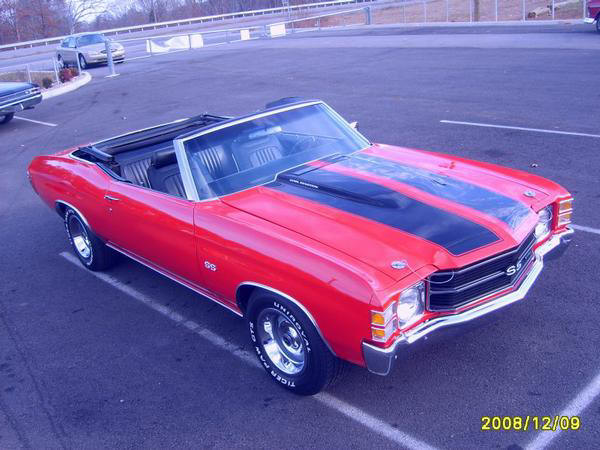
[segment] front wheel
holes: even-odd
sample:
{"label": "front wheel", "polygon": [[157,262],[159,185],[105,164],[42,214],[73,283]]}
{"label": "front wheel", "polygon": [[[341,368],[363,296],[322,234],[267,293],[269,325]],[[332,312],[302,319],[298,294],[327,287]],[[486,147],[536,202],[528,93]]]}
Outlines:
{"label": "front wheel", "polygon": [[114,265],[116,261],[116,253],[111,249],[91,231],[83,219],[72,208],[67,208],[64,217],[64,222],[68,237],[77,257],[85,267],[93,271],[104,270]]}
{"label": "front wheel", "polygon": [[251,340],[260,363],[269,375],[281,386],[299,395],[314,395],[335,381],[344,371],[345,363],[334,356],[328,349],[310,320],[295,304],[281,297],[265,291],[258,291],[253,294],[248,304],[247,319]]}
{"label": "front wheel", "polygon": [[600,13],[596,18],[596,28],[597,32],[599,32],[600,34]]}
{"label": "front wheel", "polygon": [[5,124],[9,122],[13,119],[14,115],[14,113],[6,113],[0,120],[0,124]]}
{"label": "front wheel", "polygon": [[88,66],[84,56],[81,53],[79,56],[79,62],[81,70],[83,70],[87,68]]}

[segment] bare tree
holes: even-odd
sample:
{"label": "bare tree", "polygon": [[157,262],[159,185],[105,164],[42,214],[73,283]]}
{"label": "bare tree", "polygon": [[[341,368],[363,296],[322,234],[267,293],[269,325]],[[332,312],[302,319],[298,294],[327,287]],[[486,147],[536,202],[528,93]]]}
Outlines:
{"label": "bare tree", "polygon": [[107,10],[107,5],[105,0],[64,0],[64,14],[71,34],[75,32],[77,28],[82,22],[96,17],[106,12]]}
{"label": "bare tree", "polygon": [[18,8],[19,4],[18,0],[0,0],[0,21],[8,27],[13,35],[15,40],[18,41],[22,38],[20,36],[19,19],[19,15]]}
{"label": "bare tree", "polygon": [[164,9],[162,0],[137,0],[137,4],[144,13],[147,14],[149,22],[155,23],[162,19],[160,12]]}
{"label": "bare tree", "polygon": [[480,0],[472,0],[474,1],[473,8],[473,20],[478,22],[479,20],[480,22]]}

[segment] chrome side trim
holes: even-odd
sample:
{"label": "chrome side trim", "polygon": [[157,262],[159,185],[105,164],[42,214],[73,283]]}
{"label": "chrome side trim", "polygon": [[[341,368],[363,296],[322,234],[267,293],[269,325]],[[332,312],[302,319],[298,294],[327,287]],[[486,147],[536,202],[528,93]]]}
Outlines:
{"label": "chrome side trim", "polygon": [[236,291],[236,299],[240,287],[245,286],[252,286],[260,288],[274,293],[286,299],[291,302],[303,311],[303,312],[309,319],[317,331],[319,335],[331,353],[335,356],[337,356],[336,354],[324,336],[316,321],[310,312],[298,301],[292,297],[278,290],[262,284],[250,281],[244,281],[237,286]]}
{"label": "chrome side trim", "polygon": [[179,280],[169,273],[161,269],[154,267],[137,257],[109,243],[106,243],[107,246],[116,251],[133,260],[146,267],[195,292],[227,309],[235,314],[240,317],[243,317],[243,314],[224,303],[220,301],[201,290],[183,281]]}
{"label": "chrome side trim", "polygon": [[55,203],[64,205],[70,208],[76,212],[83,221],[87,227],[91,229],[89,223],[83,214],[76,207],[69,203],[62,200],[56,200]]}

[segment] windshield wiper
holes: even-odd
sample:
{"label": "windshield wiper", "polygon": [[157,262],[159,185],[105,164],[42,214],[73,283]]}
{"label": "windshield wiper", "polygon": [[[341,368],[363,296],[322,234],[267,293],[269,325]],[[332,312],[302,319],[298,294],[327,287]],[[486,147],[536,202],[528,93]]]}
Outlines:
{"label": "windshield wiper", "polygon": [[304,180],[300,177],[284,173],[282,173],[277,176],[277,180],[284,182],[303,188],[321,192],[330,195],[370,205],[385,208],[396,208],[397,206],[396,202],[390,199],[378,199],[359,193],[343,189],[335,186],[310,182]]}

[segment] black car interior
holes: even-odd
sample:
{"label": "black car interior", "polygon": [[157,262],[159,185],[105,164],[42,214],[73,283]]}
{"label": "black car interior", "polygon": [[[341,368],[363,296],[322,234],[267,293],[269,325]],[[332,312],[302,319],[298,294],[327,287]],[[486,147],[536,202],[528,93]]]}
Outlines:
{"label": "black car interior", "polygon": [[[179,197],[186,197],[173,143],[173,139],[194,133],[229,119],[221,116],[202,115],[183,121],[133,133],[108,140],[78,150],[73,154],[80,158],[95,162],[106,171],[122,181]],[[301,151],[306,143],[315,143],[314,137],[293,134],[284,132],[278,127],[257,129],[251,128],[239,136],[223,145],[205,146],[195,138],[186,142],[192,172],[202,173],[207,185],[205,191],[199,186],[200,198],[207,198],[214,191],[209,187],[211,183],[251,169],[255,169]]]}

